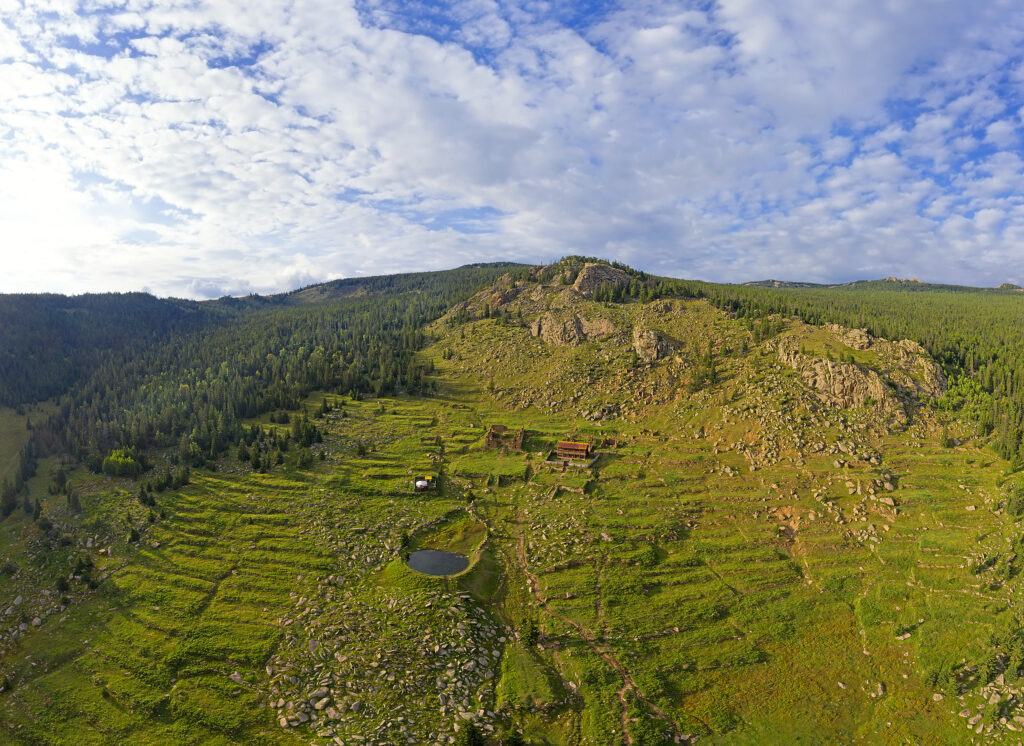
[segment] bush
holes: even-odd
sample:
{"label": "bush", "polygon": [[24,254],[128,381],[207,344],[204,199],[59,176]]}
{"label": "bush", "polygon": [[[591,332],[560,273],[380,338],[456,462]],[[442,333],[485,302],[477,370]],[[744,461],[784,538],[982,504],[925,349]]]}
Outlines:
{"label": "bush", "polygon": [[1024,515],[1024,485],[1018,485],[1014,490],[1007,502],[1006,510],[1012,517],[1018,518]]}
{"label": "bush", "polygon": [[114,449],[111,453],[102,463],[102,472],[109,476],[119,476],[136,477],[141,473],[142,468],[135,456],[134,450],[130,448],[124,448],[122,449]]}
{"label": "bush", "polygon": [[539,637],[539,631],[538,626],[535,620],[529,619],[523,626],[520,632],[520,636],[524,645],[531,648],[537,644]]}
{"label": "bush", "polygon": [[471,722],[463,724],[456,736],[455,741],[456,746],[487,746],[483,734],[477,726]]}

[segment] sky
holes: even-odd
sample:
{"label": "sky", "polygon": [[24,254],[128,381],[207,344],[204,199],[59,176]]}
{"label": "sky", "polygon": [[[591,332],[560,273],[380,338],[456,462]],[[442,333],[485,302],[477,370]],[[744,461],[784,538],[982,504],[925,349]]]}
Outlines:
{"label": "sky", "polygon": [[481,261],[549,262],[569,253],[599,256],[662,275],[730,282],[770,278],[830,283],[893,276],[985,286],[1024,281],[1024,6],[1008,0],[717,0],[713,1],[507,0],[217,0],[0,0],[0,292],[142,291],[191,298],[278,292],[338,277],[446,268]]}

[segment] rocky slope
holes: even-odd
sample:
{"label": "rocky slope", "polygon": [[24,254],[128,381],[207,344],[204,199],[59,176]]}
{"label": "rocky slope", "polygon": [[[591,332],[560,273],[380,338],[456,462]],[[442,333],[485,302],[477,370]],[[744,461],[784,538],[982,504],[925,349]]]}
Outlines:
{"label": "rocky slope", "polygon": [[823,327],[836,343],[853,351],[872,351],[873,365],[839,361],[802,351],[802,345],[811,330],[805,325],[794,322],[791,332],[769,345],[777,350],[779,360],[797,372],[806,385],[825,403],[840,408],[872,406],[894,425],[905,425],[913,409],[921,400],[940,396],[946,391],[946,380],[940,366],[931,359],[920,345],[909,340],[893,341],[874,338],[862,329],[846,329],[833,324]]}
{"label": "rocky slope", "polygon": [[[598,289],[633,282],[627,273],[608,265],[590,264],[581,269],[574,280],[557,266],[533,269],[534,282],[516,284],[509,274],[448,315],[437,327],[439,334],[457,327],[461,339],[448,338],[447,345],[465,361],[465,368],[484,380],[493,379],[495,397],[505,405],[518,408],[535,406],[552,411],[572,411],[597,420],[639,416],[651,407],[686,399],[702,387],[696,379],[704,375],[709,351],[719,379],[737,386],[755,385],[746,373],[766,353],[796,372],[812,402],[840,409],[868,408],[874,421],[889,428],[903,428],[923,401],[941,395],[947,386],[941,369],[916,342],[876,339],[863,330],[834,326],[810,327],[797,320],[775,320],[785,328],[774,338],[755,344],[752,325],[733,318],[702,301],[670,300],[616,303],[594,301]],[[497,326],[472,321],[467,325],[456,324],[456,313],[471,319],[486,314],[499,318]],[[803,347],[812,335],[820,345],[836,351],[832,357]]]}

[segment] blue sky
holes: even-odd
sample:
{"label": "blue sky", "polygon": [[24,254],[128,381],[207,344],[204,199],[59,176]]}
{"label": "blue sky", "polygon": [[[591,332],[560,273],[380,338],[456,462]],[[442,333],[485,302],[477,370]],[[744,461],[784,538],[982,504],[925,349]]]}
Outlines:
{"label": "blue sky", "polygon": [[892,275],[982,285],[1024,281],[1024,162],[1021,151],[1024,101],[1024,11],[1009,1],[804,0],[695,2],[354,0],[221,2],[124,0],[0,0],[0,292],[138,290],[192,297],[279,291],[331,278],[423,269],[502,259],[540,263],[571,253],[605,256],[660,274],[723,281],[775,278],[830,282]]}

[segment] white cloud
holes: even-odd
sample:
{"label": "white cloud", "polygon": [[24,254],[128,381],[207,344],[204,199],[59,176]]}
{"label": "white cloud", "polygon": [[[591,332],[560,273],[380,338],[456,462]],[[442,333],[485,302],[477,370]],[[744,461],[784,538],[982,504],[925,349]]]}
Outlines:
{"label": "white cloud", "polygon": [[[1021,204],[1020,101],[1015,52],[1024,37],[1021,15],[1010,2],[938,3],[927,16],[907,3],[724,0],[707,11],[674,3],[631,3],[598,19],[567,26],[536,4],[517,7],[485,0],[452,5],[443,18],[398,13],[384,2],[360,8],[337,2],[235,4],[134,0],[127,4],[30,4],[0,11],[0,218],[5,228],[0,291],[152,288],[156,293],[197,296],[276,291],[336,276],[443,267],[498,258],[538,261],[573,252],[612,256],[658,272],[739,281],[767,275],[830,281],[895,273],[988,284],[1000,281],[1024,231]],[[963,259],[984,256],[965,273]]]}

